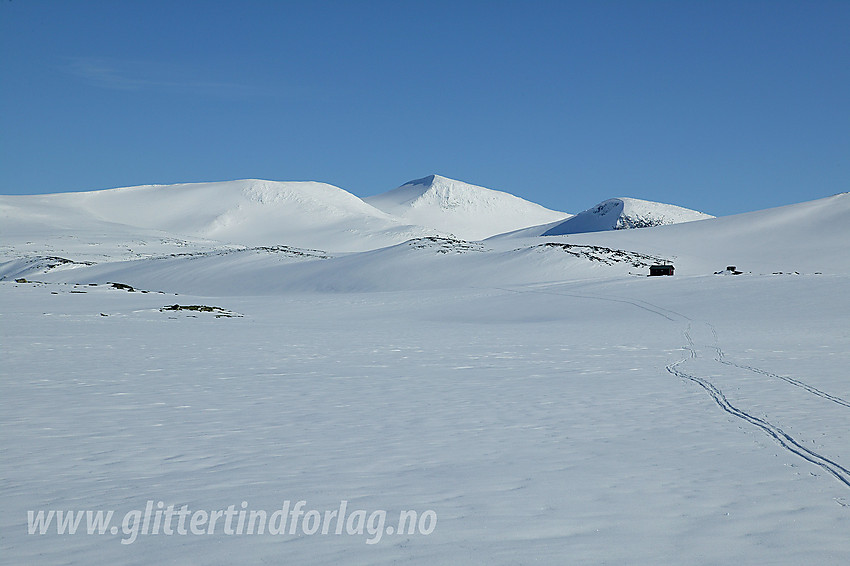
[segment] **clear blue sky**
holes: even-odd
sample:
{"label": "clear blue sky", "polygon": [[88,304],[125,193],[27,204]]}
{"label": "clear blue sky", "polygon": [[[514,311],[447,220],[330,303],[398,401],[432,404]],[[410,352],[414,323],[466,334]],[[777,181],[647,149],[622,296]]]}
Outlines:
{"label": "clear blue sky", "polygon": [[409,180],[434,173],[513,193],[555,209],[576,212],[612,196],[630,196],[677,204],[721,215],[814,199],[850,189],[850,1],[552,1],[232,1],[130,0],[90,1],[0,0],[0,194],[18,194],[101,189],[122,186],[252,178],[326,181],[364,197],[388,190]]}

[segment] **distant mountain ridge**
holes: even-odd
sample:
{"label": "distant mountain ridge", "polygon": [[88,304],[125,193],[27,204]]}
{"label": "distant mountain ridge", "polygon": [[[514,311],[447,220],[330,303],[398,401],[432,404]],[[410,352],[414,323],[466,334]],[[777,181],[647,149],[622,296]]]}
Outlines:
{"label": "distant mountain ridge", "polygon": [[362,199],[334,185],[317,182],[283,182],[252,179],[218,182],[140,186],[84,192],[37,195],[0,196],[0,236],[6,242],[34,231],[67,241],[97,233],[145,234],[145,241],[157,237],[149,231],[158,231],[181,238],[200,239],[245,246],[282,245],[336,252],[354,252],[377,249],[420,237],[449,236],[474,241],[513,232],[523,236],[555,235],[661,225],[707,218],[704,214],[679,207],[627,198],[611,199],[573,217],[506,193],[431,174],[384,193]]}
{"label": "distant mountain ridge", "polygon": [[[129,258],[120,253],[83,262],[84,257],[74,254],[58,258],[57,241],[41,243],[38,231],[29,234],[25,244],[0,248],[0,281],[23,277],[40,281],[77,284],[121,282],[137,288],[210,295],[274,294],[281,292],[363,292],[434,288],[486,288],[583,280],[607,277],[618,279],[646,275],[648,263],[673,262],[677,275],[712,277],[728,265],[735,265],[745,274],[769,276],[850,274],[850,254],[846,253],[850,232],[850,195],[839,195],[819,200],[697,222],[686,222],[649,229],[615,230],[582,233],[548,240],[536,236],[490,239],[479,244],[449,238],[427,237],[360,253],[330,254],[279,247],[238,249],[215,247],[204,250],[205,243],[181,242],[181,246],[159,245],[160,252],[144,257]],[[101,235],[102,247],[120,248],[108,245],[113,233]],[[133,247],[154,247],[135,240]],[[125,234],[117,234],[118,243],[127,242]],[[81,240],[79,250],[88,244]]]}

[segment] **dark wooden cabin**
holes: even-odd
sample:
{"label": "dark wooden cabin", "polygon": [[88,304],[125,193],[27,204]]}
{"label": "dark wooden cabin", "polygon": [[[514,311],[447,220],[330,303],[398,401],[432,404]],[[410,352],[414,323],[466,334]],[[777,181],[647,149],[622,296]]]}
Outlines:
{"label": "dark wooden cabin", "polygon": [[674,276],[674,265],[651,265],[649,275],[652,276]]}

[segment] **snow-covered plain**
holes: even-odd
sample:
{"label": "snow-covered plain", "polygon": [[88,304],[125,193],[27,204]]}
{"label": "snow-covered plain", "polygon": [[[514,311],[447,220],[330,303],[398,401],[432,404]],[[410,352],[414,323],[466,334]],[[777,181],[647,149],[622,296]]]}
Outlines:
{"label": "snow-covered plain", "polygon": [[[8,564],[344,563],[349,564],[846,564],[850,559],[850,325],[850,194],[794,206],[673,226],[553,237],[502,237],[475,243],[433,235],[357,253],[312,250],[312,242],[222,243],[143,228],[96,225],[83,237],[46,224],[5,228],[0,273],[0,328],[2,332],[2,429],[0,553]],[[308,509],[333,510],[345,499],[352,509],[387,510],[387,526],[401,510],[434,511],[439,519],[431,535],[386,533],[373,545],[365,535],[145,535],[122,545],[123,534],[27,534],[27,510],[115,510],[114,523],[149,500],[197,509],[280,509],[284,501],[306,500]],[[676,277],[645,278],[649,263],[674,261]],[[216,312],[162,310],[173,304],[220,306]],[[60,249],[71,263],[43,260]]]}

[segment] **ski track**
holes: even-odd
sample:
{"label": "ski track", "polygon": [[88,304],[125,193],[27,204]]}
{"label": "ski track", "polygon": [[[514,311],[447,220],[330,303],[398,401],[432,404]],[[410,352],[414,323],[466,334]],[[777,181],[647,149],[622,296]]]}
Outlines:
{"label": "ski track", "polygon": [[[771,437],[783,448],[828,472],[850,489],[850,471],[836,462],[805,447],[779,427],[732,405],[720,388],[705,378],[692,375],[681,370],[679,366],[697,357],[697,349],[690,332],[693,320],[681,313],[643,300],[596,295],[572,293],[561,293],[537,289],[533,290],[523,290],[499,288],[500,290],[519,293],[526,292],[577,298],[600,300],[628,304],[662,317],[672,322],[687,321],[688,325],[683,333],[687,341],[685,348],[691,355],[665,367],[668,372],[682,379],[695,383],[704,389],[722,410],[755,426]],[[719,345],[716,327],[705,321],[712,334],[715,343],[710,347],[716,352],[714,360],[725,365],[754,372],[770,378],[779,379],[828,401],[850,408],[850,402],[820,390],[794,378],[779,375],[756,367],[740,365],[725,359],[725,354]]]}
{"label": "ski track", "polygon": [[643,301],[599,295],[568,293],[561,293],[537,289],[516,289],[497,287],[490,288],[508,292],[521,293],[533,293],[574,298],[599,300],[618,303],[627,304],[662,317],[672,322],[679,322],[674,316],[690,321],[691,319],[677,312]]}
{"label": "ski track", "polygon": [[[716,353],[714,360],[725,365],[749,371],[775,379],[779,379],[828,401],[850,408],[850,402],[840,397],[828,393],[818,389],[801,380],[792,377],[780,375],[754,366],[742,365],[728,360],[725,352],[720,348],[716,329],[710,322],[703,322],[711,331],[715,345],[710,346]],[[670,321],[677,321],[671,315],[691,323],[695,321],[679,312],[656,305],[643,300],[605,297],[601,296],[556,293],[543,291],[531,291],[536,292],[582,298],[591,298],[629,304],[661,316]]]}
{"label": "ski track", "polygon": [[781,380],[831,402],[850,408],[850,402],[839,397],[820,390],[800,380],[794,378],[773,373],[754,366],[741,365],[727,360],[726,355],[718,345],[717,332],[713,325],[709,323],[705,323],[710,329],[714,338],[715,344],[712,348],[716,351],[715,360],[718,362],[730,366],[746,370],[772,378]]}
{"label": "ski track", "polygon": [[707,391],[719,407],[728,413],[757,427],[777,441],[783,448],[828,472],[850,489],[850,471],[834,461],[803,446],[796,440],[777,426],[767,421],[754,416],[732,405],[720,389],[707,379],[688,374],[677,367],[682,364],[697,357],[696,349],[689,328],[683,332],[688,343],[684,348],[690,352],[690,356],[667,366],[667,371],[680,378],[694,382]]}

